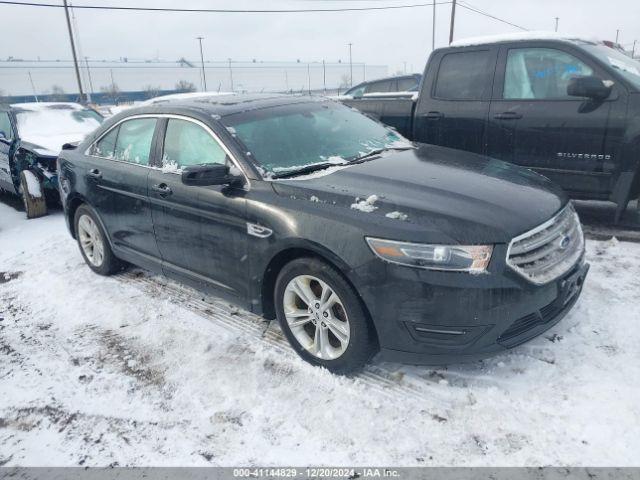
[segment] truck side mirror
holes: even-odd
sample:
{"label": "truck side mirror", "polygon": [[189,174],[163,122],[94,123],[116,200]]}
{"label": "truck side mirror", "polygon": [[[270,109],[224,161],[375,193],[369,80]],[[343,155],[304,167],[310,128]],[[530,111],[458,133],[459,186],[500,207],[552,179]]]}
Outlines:
{"label": "truck side mirror", "polygon": [[596,100],[605,100],[611,93],[611,87],[606,86],[603,81],[603,80],[595,76],[579,76],[571,78],[567,87],[567,95],[572,96],[590,98]]}

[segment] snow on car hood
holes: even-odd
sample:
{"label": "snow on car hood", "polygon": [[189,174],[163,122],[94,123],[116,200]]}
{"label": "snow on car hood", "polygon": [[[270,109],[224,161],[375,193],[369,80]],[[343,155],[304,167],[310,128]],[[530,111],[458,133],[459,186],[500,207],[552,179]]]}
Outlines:
{"label": "snow on car hood", "polygon": [[89,132],[85,133],[80,133],[79,132],[56,136],[41,136],[35,135],[22,139],[23,143],[29,143],[29,149],[38,154],[44,156],[58,156],[64,144],[80,142],[86,137]]}

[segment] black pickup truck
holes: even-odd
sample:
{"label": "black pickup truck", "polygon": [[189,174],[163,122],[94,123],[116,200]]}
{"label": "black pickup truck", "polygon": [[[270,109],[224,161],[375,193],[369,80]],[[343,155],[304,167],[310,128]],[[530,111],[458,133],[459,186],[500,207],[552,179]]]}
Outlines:
{"label": "black pickup truck", "polygon": [[488,37],[455,42],[449,47],[435,50],[429,58],[418,93],[412,96],[405,94],[342,96],[341,101],[393,127],[411,140],[475,152],[525,166],[546,176],[562,186],[572,198],[607,200],[617,203],[616,222],[629,204],[640,192],[640,62],[598,41],[549,35],[536,37],[515,35],[510,37]]}

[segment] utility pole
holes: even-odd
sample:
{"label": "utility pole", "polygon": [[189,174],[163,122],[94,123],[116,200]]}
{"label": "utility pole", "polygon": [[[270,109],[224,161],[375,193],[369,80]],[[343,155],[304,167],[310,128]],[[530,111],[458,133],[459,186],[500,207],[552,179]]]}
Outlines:
{"label": "utility pole", "polygon": [[432,25],[432,51],[435,50],[435,40],[436,20],[436,1],[434,0],[433,3]]}
{"label": "utility pole", "polygon": [[620,30],[618,28],[616,31],[616,38],[615,42],[617,45],[619,38],[619,34]]}
{"label": "utility pole", "polygon": [[636,45],[637,40],[634,40],[632,49],[632,53],[631,58],[633,59],[635,55],[635,51]]}
{"label": "utility pole", "polygon": [[350,86],[353,86],[353,73],[352,54],[352,43],[350,43],[348,44],[349,48],[349,54],[350,74]]}
{"label": "utility pole", "polygon": [[325,61],[323,58],[322,62],[323,70],[323,86],[324,92],[326,95],[326,68]]}
{"label": "utility pole", "polygon": [[311,79],[310,74],[310,65],[311,64],[307,63],[307,68],[308,86],[308,94],[311,95],[311,88],[310,83]]}
{"label": "utility pole", "polygon": [[30,71],[28,71],[28,74],[30,82],[32,87],[34,98],[36,102],[39,102],[38,96],[37,95],[35,86],[33,81],[32,76]]}
{"label": "utility pole", "polygon": [[560,17],[555,17],[555,32],[558,32],[559,18]]}
{"label": "utility pole", "polygon": [[228,58],[228,64],[230,79],[231,92],[234,92],[234,88],[233,75],[231,63],[232,62],[231,58]]}
{"label": "utility pole", "polygon": [[406,67],[407,63],[405,60],[403,63],[404,64],[404,68],[403,69],[405,75],[407,73],[407,69]]}
{"label": "utility pole", "polygon": [[451,12],[450,29],[449,39],[449,43],[450,45],[453,41],[454,32],[455,18],[456,4],[456,0],[452,0]]}
{"label": "utility pole", "polygon": [[206,92],[207,90],[206,77],[204,61],[203,53],[202,40],[205,38],[200,36],[199,37],[195,37],[197,38],[199,42],[201,61],[202,75],[202,79],[203,91]]}
{"label": "utility pole", "polygon": [[[86,55],[84,58],[89,82],[89,86],[91,94],[92,95],[94,94],[94,90],[92,80],[91,73],[88,61],[88,57]],[[87,97],[89,98],[89,101],[91,101],[90,98],[89,93],[87,93]]]}
{"label": "utility pole", "polygon": [[68,4],[67,0],[63,0],[63,2],[68,30],[71,47],[75,70],[77,82],[79,90],[80,102],[86,101],[83,91],[79,68],[74,39],[73,36],[70,17]]}

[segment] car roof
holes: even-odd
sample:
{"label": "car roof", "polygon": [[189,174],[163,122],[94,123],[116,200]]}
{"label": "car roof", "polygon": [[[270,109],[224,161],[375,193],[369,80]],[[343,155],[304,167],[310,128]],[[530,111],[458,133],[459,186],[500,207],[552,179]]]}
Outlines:
{"label": "car roof", "polygon": [[571,35],[545,31],[527,31],[525,32],[516,32],[505,34],[483,36],[466,38],[454,41],[446,48],[466,47],[471,46],[488,45],[502,43],[524,41],[541,41],[545,40],[560,41],[572,43],[602,43],[598,40],[593,38],[585,38],[575,35]]}
{"label": "car roof", "polygon": [[187,97],[170,99],[150,105],[131,108],[126,110],[119,115],[120,118],[141,113],[178,113],[188,110],[222,117],[234,114],[267,108],[296,104],[330,100],[320,96],[276,94],[231,94],[233,95],[203,96],[192,95]]}

